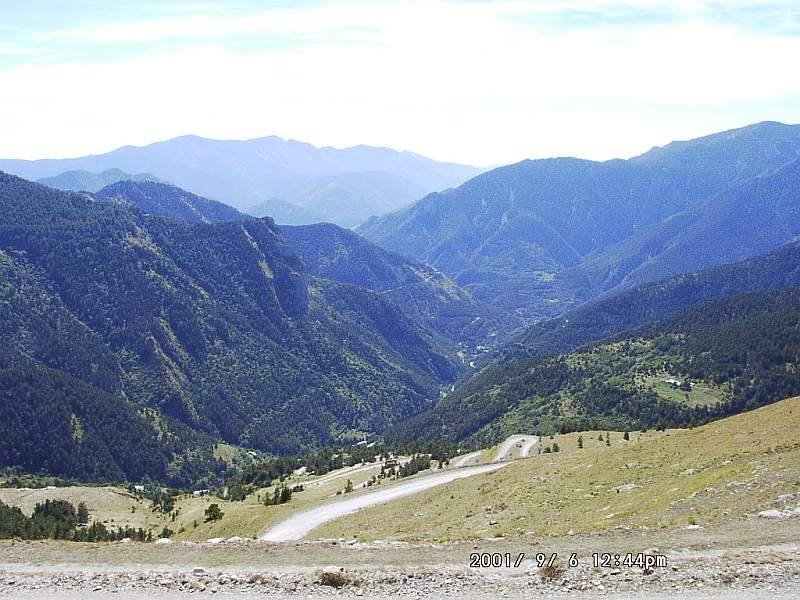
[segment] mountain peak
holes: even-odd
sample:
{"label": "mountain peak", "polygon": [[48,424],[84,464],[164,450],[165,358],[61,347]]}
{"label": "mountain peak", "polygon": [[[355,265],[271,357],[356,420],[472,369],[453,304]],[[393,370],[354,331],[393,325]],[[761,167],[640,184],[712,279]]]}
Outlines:
{"label": "mountain peak", "polygon": [[[148,173],[205,197],[223,201],[241,209],[275,198],[290,202],[288,194],[321,178],[335,176],[345,173],[380,172],[402,179],[418,190],[413,197],[405,198],[406,204],[429,192],[458,185],[478,173],[479,169],[465,165],[443,163],[414,154],[363,145],[340,149],[330,147],[318,148],[309,143],[272,136],[243,140],[216,140],[194,135],[185,135],[143,146],[125,146],[104,154],[69,159],[28,161],[0,160],[0,168],[32,180],[52,177],[64,172],[81,170],[93,173],[115,168],[128,173]],[[366,196],[376,198],[386,194],[387,190],[379,183],[372,186]],[[357,202],[366,195],[359,193],[350,202]]]}

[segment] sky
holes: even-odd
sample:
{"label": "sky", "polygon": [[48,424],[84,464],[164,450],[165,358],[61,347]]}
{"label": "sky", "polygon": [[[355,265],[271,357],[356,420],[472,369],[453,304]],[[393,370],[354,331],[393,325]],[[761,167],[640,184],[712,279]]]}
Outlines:
{"label": "sky", "polygon": [[794,1],[702,0],[496,0],[361,1],[151,0],[0,0],[0,158],[56,158],[102,153],[126,144],[142,145],[188,133],[220,139],[244,139],[273,135],[334,147],[364,144],[409,150],[441,160],[491,166],[532,158],[567,155],[600,160],[636,155],[658,145],[767,120],[800,123],[800,79],[796,73],[800,47],[800,3]]}

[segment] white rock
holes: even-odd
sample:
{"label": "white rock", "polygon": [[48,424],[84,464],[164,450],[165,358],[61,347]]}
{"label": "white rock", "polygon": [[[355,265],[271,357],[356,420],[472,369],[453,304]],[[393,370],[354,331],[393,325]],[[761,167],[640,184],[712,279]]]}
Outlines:
{"label": "white rock", "polygon": [[758,516],[764,518],[787,518],[799,515],[798,514],[798,511],[790,510],[785,510],[783,511],[775,509],[768,509],[770,510],[765,510],[758,513]]}
{"label": "white rock", "polygon": [[162,545],[165,544],[171,544],[172,542],[173,541],[168,538],[159,538],[153,543]]}

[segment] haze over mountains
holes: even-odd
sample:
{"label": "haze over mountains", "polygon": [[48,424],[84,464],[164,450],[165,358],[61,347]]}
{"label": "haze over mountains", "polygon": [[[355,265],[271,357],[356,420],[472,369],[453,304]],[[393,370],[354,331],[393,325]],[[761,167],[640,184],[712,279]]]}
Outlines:
{"label": "haze over mountains", "polygon": [[[339,149],[329,147],[319,148],[303,142],[282,139],[274,136],[241,141],[208,139],[196,136],[184,136],[142,147],[126,146],[104,154],[67,159],[19,160],[0,160],[0,170],[33,180],[56,176],[66,171],[80,170],[97,173],[110,169],[119,169],[132,173],[146,172],[199,195],[223,202],[244,210],[274,198],[299,205],[323,218],[329,217],[346,226],[359,222],[372,214],[398,208],[417,199],[426,193],[459,185],[481,171],[470,166],[438,162],[410,152],[400,152],[387,148],[361,146]],[[328,210],[328,202],[339,208]]]}
{"label": "haze over mountains", "polygon": [[156,176],[146,173],[131,174],[118,169],[108,169],[100,173],[93,173],[81,170],[68,171],[52,177],[46,177],[38,180],[42,185],[66,191],[82,191],[97,192],[109,185],[122,181],[132,181],[136,182],[149,181],[160,181]]}

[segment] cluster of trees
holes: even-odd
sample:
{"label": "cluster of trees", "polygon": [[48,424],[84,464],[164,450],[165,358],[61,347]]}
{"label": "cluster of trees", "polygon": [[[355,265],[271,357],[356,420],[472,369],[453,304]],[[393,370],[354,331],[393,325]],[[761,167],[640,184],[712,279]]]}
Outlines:
{"label": "cluster of trees", "polygon": [[[0,500],[0,538],[41,539],[57,539],[84,542],[115,541],[127,538],[136,541],[153,541],[153,532],[128,527],[111,530],[101,523],[96,521],[89,524],[89,508],[82,502],[76,507],[66,500],[49,500],[35,505],[32,515],[28,517],[17,507],[8,506]],[[172,532],[165,528],[162,532],[162,537],[169,537]]]}
{"label": "cluster of trees", "polygon": [[264,500],[265,506],[268,506],[284,504],[290,502],[293,493],[304,491],[304,486],[302,485],[289,486],[284,484],[280,486],[275,486],[272,496],[267,496]]}
{"label": "cluster of trees", "polygon": [[218,503],[211,503],[206,509],[204,514],[205,522],[213,522],[219,520],[221,520],[224,514],[220,507]]}
{"label": "cluster of trees", "polygon": [[128,485],[128,492],[140,498],[146,498],[150,500],[152,504],[152,510],[168,514],[173,513],[175,509],[175,500],[181,491],[170,488],[165,488],[159,485],[151,483],[137,486],[133,485]]}
{"label": "cluster of trees", "polygon": [[411,476],[421,471],[429,469],[431,464],[431,456],[418,454],[413,456],[409,461],[404,464],[399,465],[397,469],[397,476],[400,478]]}
{"label": "cluster of trees", "polygon": [[377,461],[386,449],[382,445],[369,448],[362,446],[346,447],[326,447],[306,454],[289,456],[273,456],[243,468],[234,473],[220,486],[220,490],[226,490],[228,500],[241,500],[258,489],[272,486],[276,481],[281,482],[295,471],[304,466],[309,474],[323,475],[331,471],[361,463],[369,463]]}

